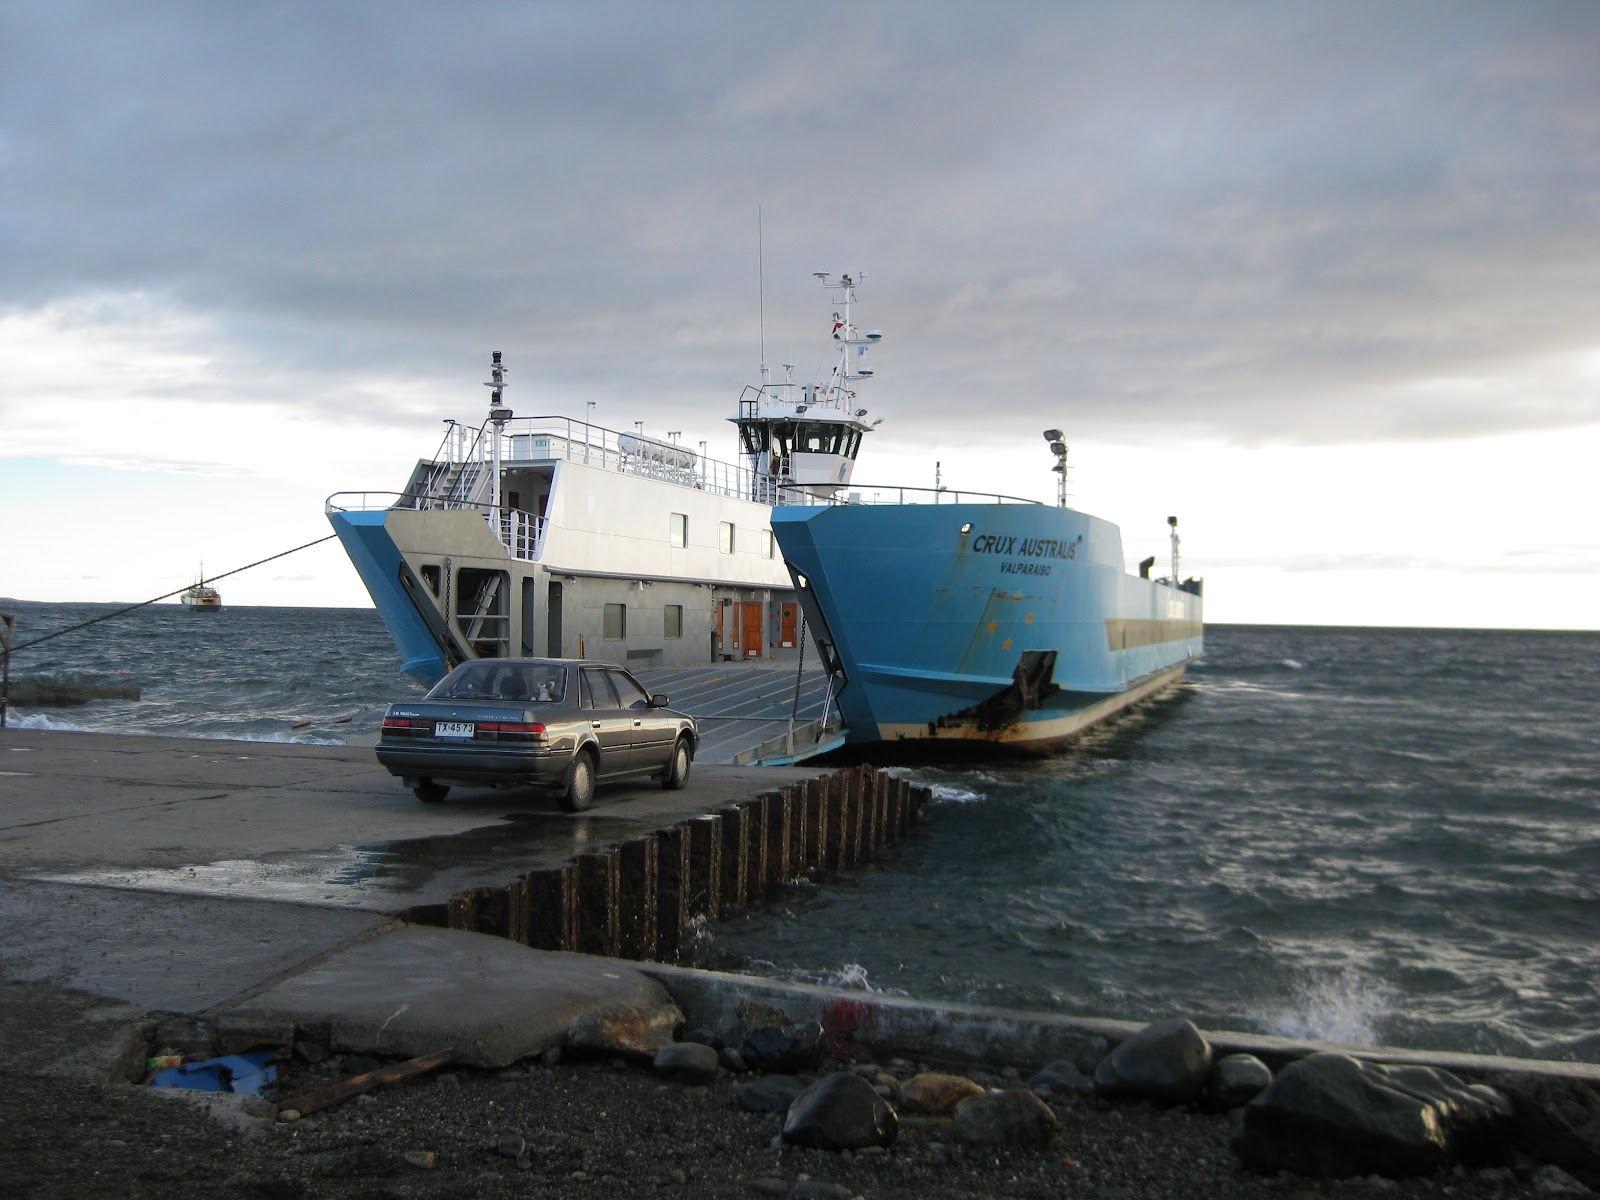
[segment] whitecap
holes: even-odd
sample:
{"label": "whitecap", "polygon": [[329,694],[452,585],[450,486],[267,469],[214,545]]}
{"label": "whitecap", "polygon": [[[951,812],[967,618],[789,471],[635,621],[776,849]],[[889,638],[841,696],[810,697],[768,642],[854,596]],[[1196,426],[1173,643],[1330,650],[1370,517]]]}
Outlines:
{"label": "whitecap", "polygon": [[931,799],[935,802],[957,803],[961,804],[981,802],[988,798],[985,793],[956,785],[935,783],[930,785]]}
{"label": "whitecap", "polygon": [[1265,1032],[1297,1040],[1325,1042],[1341,1045],[1370,1047],[1380,1044],[1378,1025],[1393,1007],[1397,995],[1389,985],[1354,972],[1343,972],[1319,978],[1297,989],[1288,1006],[1259,1018]]}
{"label": "whitecap", "polygon": [[7,719],[8,727],[22,729],[68,732],[94,732],[89,727],[56,719],[42,713],[30,713],[19,716],[17,710],[12,710]]}

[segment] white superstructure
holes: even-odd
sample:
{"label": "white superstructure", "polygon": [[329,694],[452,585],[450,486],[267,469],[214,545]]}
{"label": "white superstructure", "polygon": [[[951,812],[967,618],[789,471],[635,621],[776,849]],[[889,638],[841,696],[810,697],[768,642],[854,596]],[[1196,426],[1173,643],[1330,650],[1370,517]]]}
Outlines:
{"label": "white superstructure", "polygon": [[402,493],[340,493],[328,499],[327,512],[415,678],[431,682],[464,658],[500,656],[596,657],[647,665],[687,665],[716,660],[782,656],[799,645],[799,609],[769,524],[772,505],[818,502],[847,482],[867,424],[853,387],[870,374],[864,351],[881,336],[874,330],[858,335],[847,319],[856,281],[849,275],[834,283],[821,276],[841,305],[829,337],[839,356],[831,377],[820,384],[764,383],[746,391],[735,417],[747,462],[736,467],[668,442],[561,416],[518,417],[506,404],[507,368],[499,351],[492,356],[489,413],[477,427],[452,421],[436,454],[418,462]]}

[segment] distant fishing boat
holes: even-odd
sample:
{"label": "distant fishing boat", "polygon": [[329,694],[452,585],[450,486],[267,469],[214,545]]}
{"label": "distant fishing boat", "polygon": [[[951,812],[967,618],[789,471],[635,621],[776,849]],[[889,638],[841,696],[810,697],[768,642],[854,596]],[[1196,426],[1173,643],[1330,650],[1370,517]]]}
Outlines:
{"label": "distant fishing boat", "polygon": [[203,566],[195,583],[183,592],[180,598],[181,606],[190,611],[203,611],[212,612],[219,611],[222,606],[220,593],[214,588],[204,583]]}

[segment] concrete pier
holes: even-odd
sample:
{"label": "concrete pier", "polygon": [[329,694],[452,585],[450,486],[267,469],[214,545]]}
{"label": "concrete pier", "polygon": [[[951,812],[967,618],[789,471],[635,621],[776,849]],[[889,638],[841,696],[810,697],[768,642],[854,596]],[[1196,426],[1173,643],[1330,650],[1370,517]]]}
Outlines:
{"label": "concrete pier", "polygon": [[[589,812],[564,814],[552,796],[533,790],[456,789],[445,803],[423,804],[377,764],[371,748],[10,730],[0,731],[0,985],[52,984],[160,1011],[220,1013],[241,998],[368,941],[420,926],[500,938],[511,953],[526,948],[564,952],[562,978],[583,973],[578,954],[614,964],[590,973],[603,995],[620,979],[618,959],[672,961],[689,924],[763,903],[789,883],[858,859],[859,829],[825,816],[865,791],[899,794],[908,810],[917,806],[904,784],[866,769],[695,767],[687,789],[669,792],[648,781],[600,787]],[[410,939],[434,954],[443,943]]]}
{"label": "concrete pier", "polygon": [[[178,1017],[236,1048],[313,1029],[339,1050],[405,1057],[451,1049],[458,1063],[500,1067],[562,1044],[572,1019],[610,1004],[675,1002],[690,1021],[720,1027],[750,1004],[810,1020],[883,1054],[1041,1066],[1073,1030],[1120,1039],[1134,1026],[1098,1018],[1001,1011],[797,985],[664,964],[689,921],[758,903],[789,881],[856,864],[906,834],[927,798],[898,778],[868,770],[700,768],[684,793],[637,785],[601,789],[590,812],[571,816],[537,792],[464,792],[443,804],[421,804],[376,765],[370,749],[0,730],[0,1038],[21,1061],[55,1062],[53,1044],[34,1050],[30,1013],[84,1010],[64,1071],[122,1080],[164,1026]],[[1379,1061],[1421,1063],[1476,1074],[1507,1068],[1600,1083],[1600,1065],[1517,1061],[1386,1048],[1356,1052]],[[1209,1031],[1215,1047],[1248,1050],[1276,1063],[1323,1046]],[[396,918],[396,912],[428,917],[432,926]]]}

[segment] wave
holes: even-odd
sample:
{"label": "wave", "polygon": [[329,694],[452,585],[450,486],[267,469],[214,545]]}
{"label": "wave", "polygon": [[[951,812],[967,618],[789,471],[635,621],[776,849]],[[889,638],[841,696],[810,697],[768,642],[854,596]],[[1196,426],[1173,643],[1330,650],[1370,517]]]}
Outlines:
{"label": "wave", "polygon": [[21,729],[84,733],[96,731],[87,726],[54,718],[42,713],[20,713],[13,708],[8,716],[7,723],[8,727]]}
{"label": "wave", "polygon": [[1373,1047],[1381,1044],[1379,1029],[1382,1021],[1392,1013],[1398,995],[1390,985],[1349,970],[1309,981],[1296,990],[1286,1006],[1259,1015],[1257,1019],[1265,1032],[1288,1038],[1363,1047]]}

